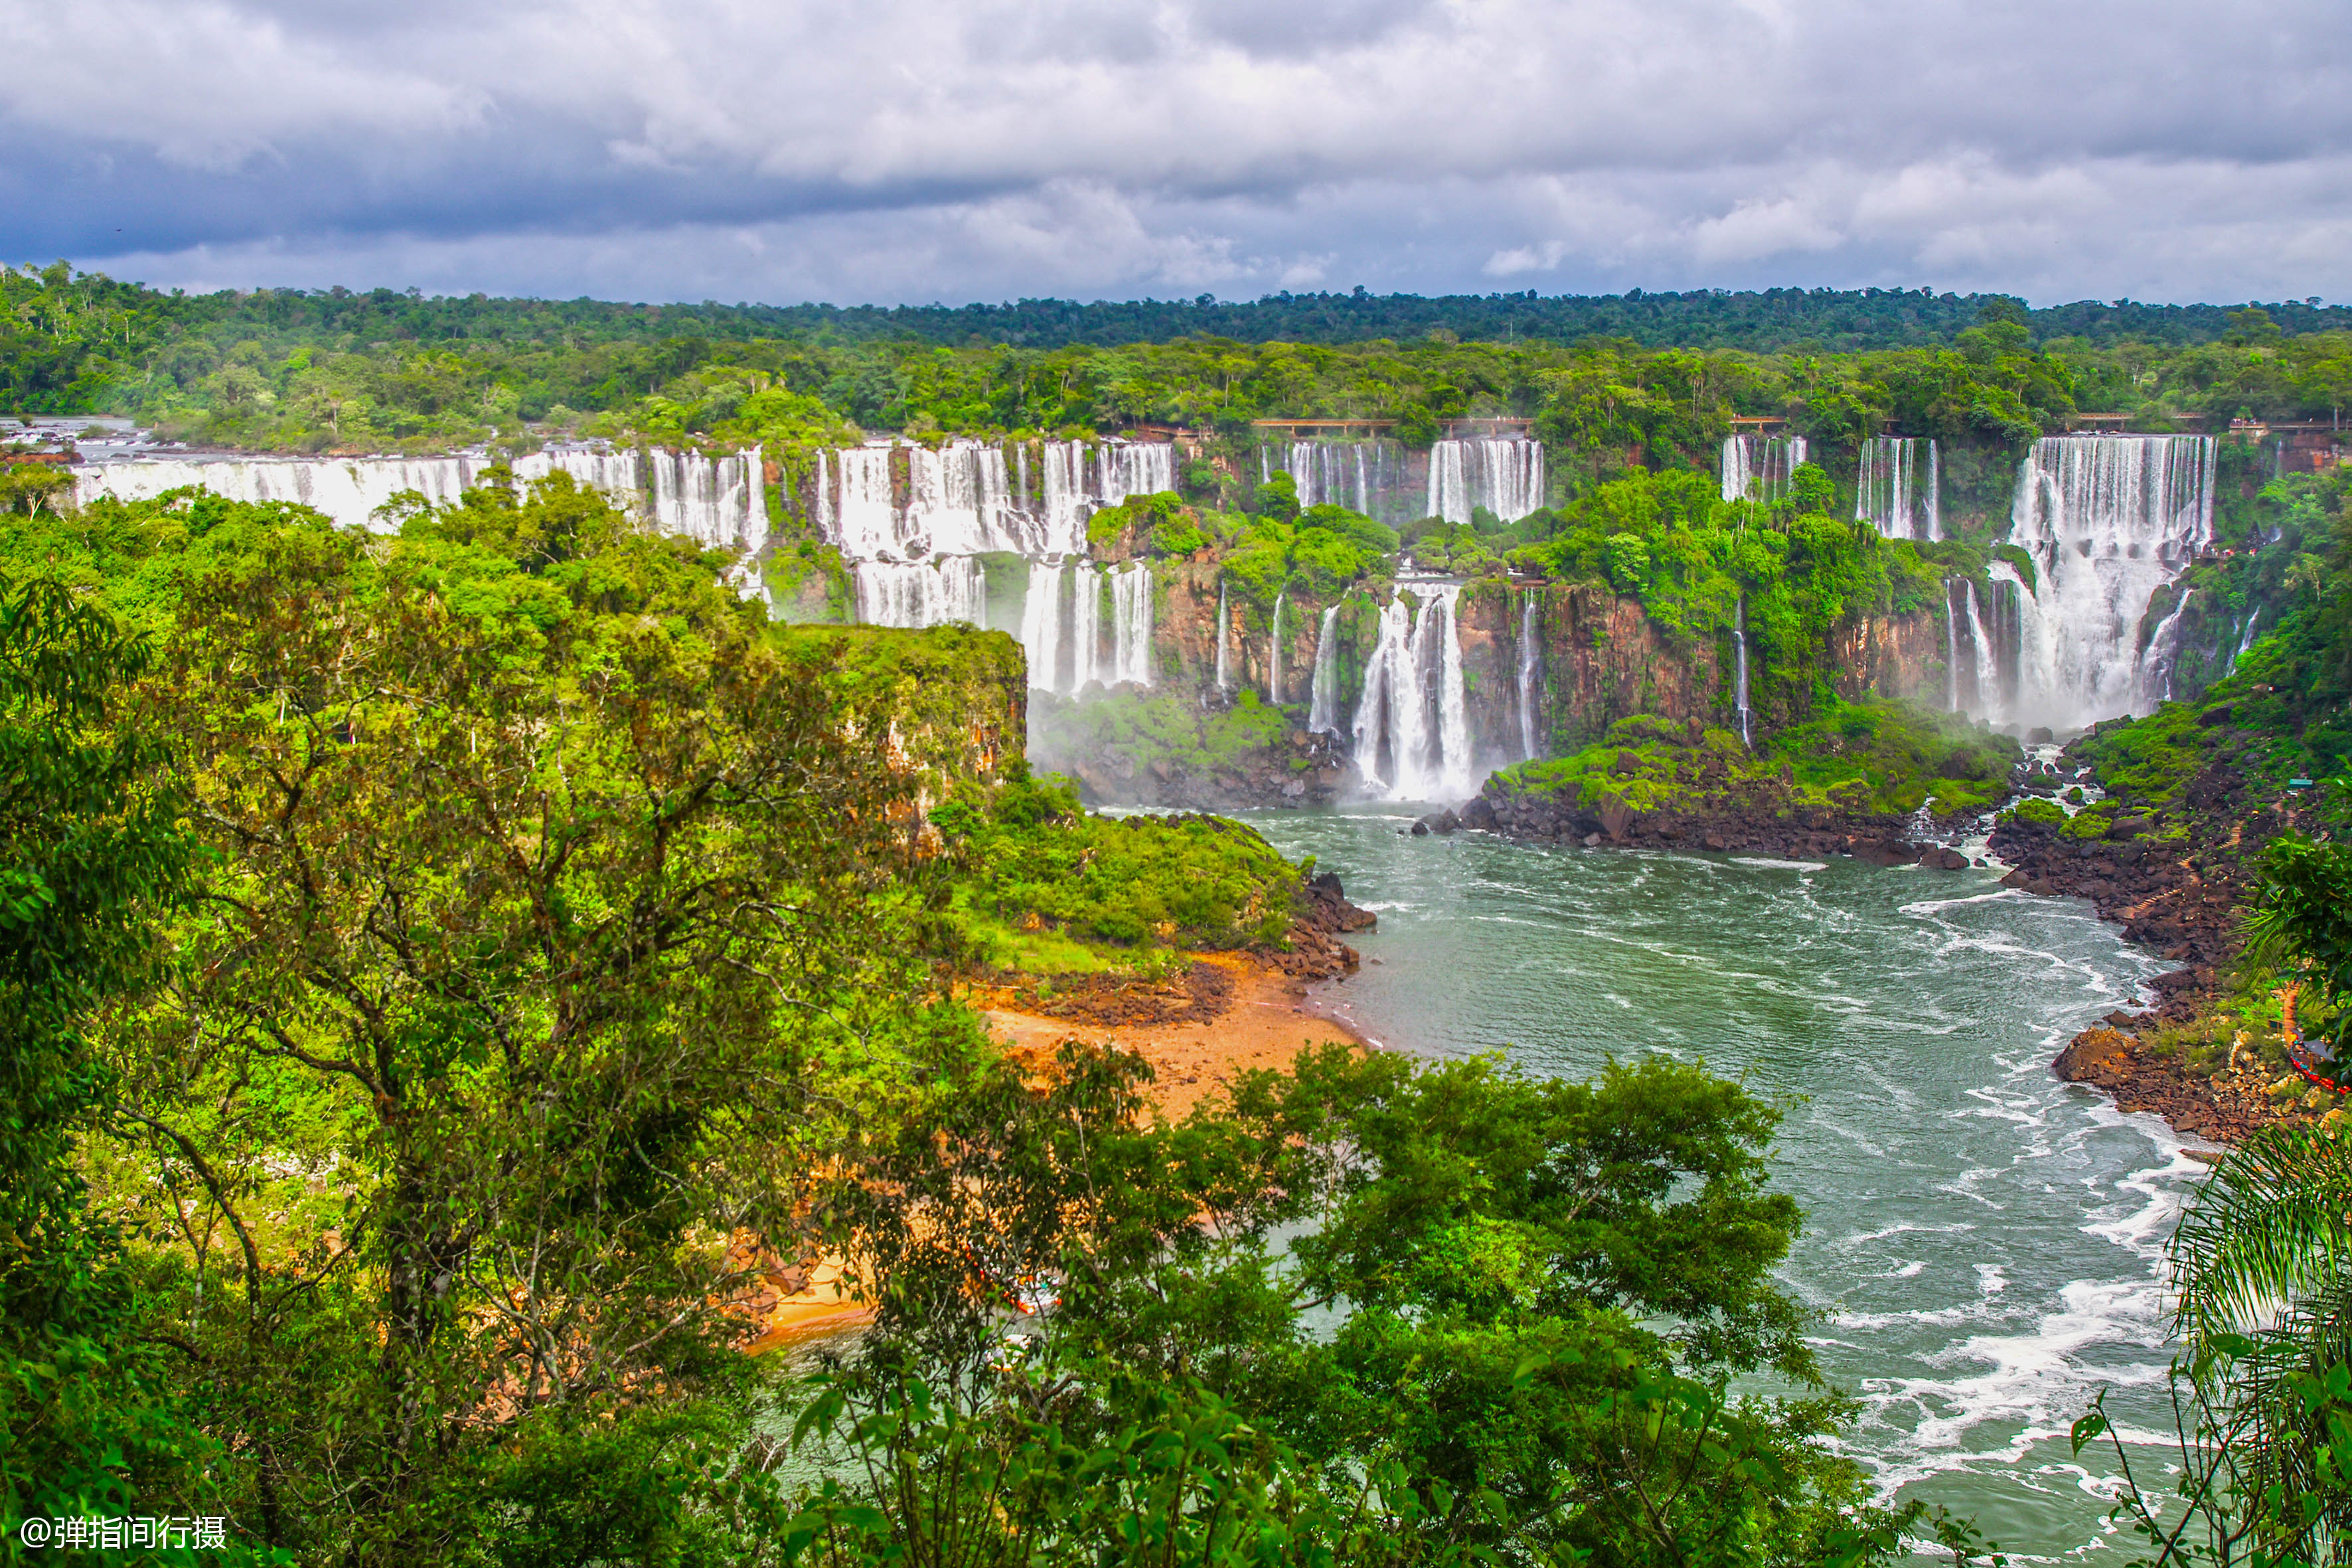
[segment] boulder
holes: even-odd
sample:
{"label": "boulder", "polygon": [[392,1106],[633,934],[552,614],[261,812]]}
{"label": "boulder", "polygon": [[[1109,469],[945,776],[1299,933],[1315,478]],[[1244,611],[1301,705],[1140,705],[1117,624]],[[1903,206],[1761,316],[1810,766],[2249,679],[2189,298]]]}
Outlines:
{"label": "boulder", "polygon": [[1492,831],[1497,826],[1497,816],[1494,805],[1482,795],[1474,798],[1462,808],[1460,820],[1464,828]]}
{"label": "boulder", "polygon": [[2095,1026],[2075,1036],[2053,1064],[2055,1074],[2062,1081],[2098,1083],[2118,1079],[2128,1071],[2135,1039],[2112,1027]]}

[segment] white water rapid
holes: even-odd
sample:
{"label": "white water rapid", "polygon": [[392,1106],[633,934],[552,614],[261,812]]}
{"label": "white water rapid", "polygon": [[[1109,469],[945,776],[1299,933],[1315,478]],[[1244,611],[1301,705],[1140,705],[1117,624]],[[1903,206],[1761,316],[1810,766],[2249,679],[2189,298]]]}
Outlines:
{"label": "white water rapid", "polygon": [[1900,437],[1871,437],[1862,442],[1858,462],[1856,521],[1871,522],[1883,536],[1930,542],[1940,539],[1938,454],[1933,438]]}
{"label": "white water rapid", "polygon": [[1426,515],[1439,517],[1455,524],[1471,522],[1474,509],[1484,506],[1504,523],[1517,521],[1541,507],[1546,486],[1541,443],[1517,437],[1439,440],[1430,450]]}
{"label": "white water rapid", "polygon": [[[2139,630],[2155,591],[2178,574],[2211,539],[2216,442],[2207,436],[2097,436],[2047,437],[2037,441],[2020,470],[2010,540],[2032,553],[2038,579],[2030,594],[2020,587],[2018,692],[2010,721],[2063,730],[2079,728],[2147,705]],[[2006,563],[1996,563],[1993,576],[2019,582]]]}
{"label": "white water rapid", "polygon": [[[1454,616],[1462,586],[1446,584],[1401,589],[1381,614],[1379,640],[1366,668],[1364,687],[1352,724],[1357,766],[1388,798],[1405,801],[1459,799],[1476,788],[1470,756],[1465,679]],[[1417,613],[1411,600],[1422,596]]]}
{"label": "white water rapid", "polygon": [[1334,626],[1340,606],[1336,603],[1324,610],[1320,622],[1311,685],[1308,729],[1310,733],[1336,732],[1338,726],[1336,714],[1338,677]]}
{"label": "white water rapid", "polygon": [[1795,468],[1806,461],[1808,447],[1805,437],[1736,435],[1727,437],[1721,448],[1720,491],[1723,500],[1754,499],[1769,504],[1787,493]]}

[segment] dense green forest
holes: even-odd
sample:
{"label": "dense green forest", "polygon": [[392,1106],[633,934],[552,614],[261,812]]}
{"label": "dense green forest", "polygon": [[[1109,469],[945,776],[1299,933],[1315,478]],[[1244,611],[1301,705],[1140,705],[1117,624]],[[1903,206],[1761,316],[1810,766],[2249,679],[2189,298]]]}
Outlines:
{"label": "dense green forest", "polygon": [[804,442],[858,427],[931,437],[961,432],[1114,432],[1145,423],[1180,424],[1240,437],[1253,418],[1319,417],[1395,419],[1402,439],[1425,442],[1451,417],[1533,417],[1571,476],[1580,466],[1704,456],[1736,415],[1789,417],[1799,432],[1832,444],[1885,431],[2011,443],[2093,410],[2207,429],[2238,416],[2334,420],[2352,395],[2352,337],[2340,309],[2077,306],[2034,312],[2011,299],[1877,293],[1495,300],[1444,320],[1457,301],[1337,297],[1234,306],[1036,307],[1072,321],[1066,332],[923,329],[921,312],[847,312],[856,330],[819,311],[414,298],[391,292],[180,297],[57,268],[0,272],[0,408],[129,415],[201,442],[276,451],[421,449],[579,432],[659,441]]}

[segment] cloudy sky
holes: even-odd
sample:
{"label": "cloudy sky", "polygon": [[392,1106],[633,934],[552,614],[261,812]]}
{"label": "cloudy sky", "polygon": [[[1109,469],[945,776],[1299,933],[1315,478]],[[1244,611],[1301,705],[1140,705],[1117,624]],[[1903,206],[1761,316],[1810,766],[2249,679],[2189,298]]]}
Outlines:
{"label": "cloudy sky", "polygon": [[44,0],[0,9],[0,260],[71,260],[164,286],[333,285],[656,300],[903,301],[1256,294],[1283,288],[1569,292],[1787,284],[1999,289],[2034,300],[2352,298],[2352,30],[2343,0]]}

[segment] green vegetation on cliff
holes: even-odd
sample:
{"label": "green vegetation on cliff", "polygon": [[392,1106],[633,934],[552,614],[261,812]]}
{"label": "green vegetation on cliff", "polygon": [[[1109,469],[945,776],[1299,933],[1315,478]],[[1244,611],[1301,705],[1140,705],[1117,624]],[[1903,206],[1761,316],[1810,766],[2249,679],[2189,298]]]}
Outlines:
{"label": "green vegetation on cliff", "polygon": [[1674,725],[1645,715],[1619,721],[1600,742],[1566,757],[1517,764],[1496,774],[1496,786],[1507,793],[1551,795],[1580,810],[1596,811],[1613,799],[1635,812],[1698,816],[1717,814],[1832,812],[1847,816],[1908,815],[1925,805],[1938,815],[1986,809],[2005,798],[2019,750],[2013,741],[1952,714],[1929,710],[1911,703],[1874,699],[1850,703],[1827,697],[1805,722],[1783,729],[1750,753],[1734,731]]}

